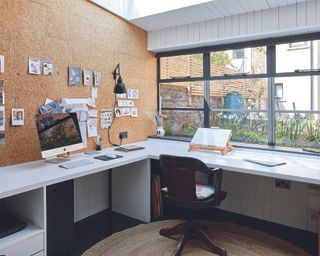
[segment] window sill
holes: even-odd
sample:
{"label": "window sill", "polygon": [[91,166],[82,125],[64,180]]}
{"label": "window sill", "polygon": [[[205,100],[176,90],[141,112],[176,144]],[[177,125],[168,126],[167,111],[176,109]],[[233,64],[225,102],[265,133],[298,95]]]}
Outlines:
{"label": "window sill", "polygon": [[[285,153],[291,153],[303,155],[314,156],[320,156],[320,153],[316,153],[304,151],[302,149],[298,148],[294,148],[277,146],[267,145],[251,144],[235,142],[231,142],[232,146],[236,148],[246,148],[248,149],[273,151]],[[150,136],[147,138],[153,139],[168,140],[172,141],[191,142],[192,138],[187,137],[173,136],[166,136],[162,137],[154,136]]]}

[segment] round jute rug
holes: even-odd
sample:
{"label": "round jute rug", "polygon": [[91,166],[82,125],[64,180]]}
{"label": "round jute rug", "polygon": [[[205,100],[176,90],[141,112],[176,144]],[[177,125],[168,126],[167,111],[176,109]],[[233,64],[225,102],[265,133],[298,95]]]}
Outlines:
{"label": "round jute rug", "polygon": [[[158,233],[161,228],[172,227],[182,221],[179,220],[169,220],[165,221],[154,222],[150,224],[143,224],[114,234],[98,243],[84,253],[83,256],[171,256],[177,244],[176,240],[163,237]],[[287,242],[264,233],[230,223],[198,221],[201,223],[207,225],[210,238],[220,245],[227,249],[228,256],[305,256],[309,255],[302,250]],[[214,254],[206,250],[204,245],[196,240],[190,240],[183,251],[182,256],[213,256]]]}

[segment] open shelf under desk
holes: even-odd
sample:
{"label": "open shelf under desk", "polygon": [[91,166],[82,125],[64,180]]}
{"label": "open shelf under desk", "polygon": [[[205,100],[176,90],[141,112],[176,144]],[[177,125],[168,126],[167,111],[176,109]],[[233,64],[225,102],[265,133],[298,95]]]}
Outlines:
{"label": "open shelf under desk", "polygon": [[44,230],[30,223],[27,223],[27,225],[24,229],[20,231],[0,239],[0,252],[5,249],[10,247],[21,243],[41,234],[44,234]]}

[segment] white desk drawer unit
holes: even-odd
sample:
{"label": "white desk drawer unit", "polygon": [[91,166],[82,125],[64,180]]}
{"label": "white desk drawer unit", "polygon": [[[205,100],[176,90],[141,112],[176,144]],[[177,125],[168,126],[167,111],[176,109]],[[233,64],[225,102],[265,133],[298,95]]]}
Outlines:
{"label": "white desk drawer unit", "polygon": [[43,255],[44,245],[44,238],[42,233],[38,235],[30,238],[26,240],[13,245],[4,249],[0,251],[0,256],[35,256],[33,255],[39,256]]}

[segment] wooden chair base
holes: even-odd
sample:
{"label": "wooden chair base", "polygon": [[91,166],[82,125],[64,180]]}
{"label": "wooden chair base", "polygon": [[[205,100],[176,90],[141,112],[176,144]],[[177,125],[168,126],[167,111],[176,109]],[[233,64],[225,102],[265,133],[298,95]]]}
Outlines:
{"label": "wooden chair base", "polygon": [[212,241],[210,239],[205,231],[208,228],[204,226],[192,221],[189,221],[185,223],[181,223],[171,228],[164,228],[159,231],[159,234],[166,237],[171,238],[176,235],[182,235],[180,239],[174,254],[172,255],[174,256],[180,256],[188,240],[194,238],[199,240],[203,242],[207,247],[210,251],[221,256],[227,256],[227,251],[223,248],[219,246]]}

